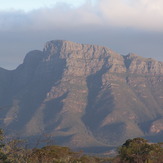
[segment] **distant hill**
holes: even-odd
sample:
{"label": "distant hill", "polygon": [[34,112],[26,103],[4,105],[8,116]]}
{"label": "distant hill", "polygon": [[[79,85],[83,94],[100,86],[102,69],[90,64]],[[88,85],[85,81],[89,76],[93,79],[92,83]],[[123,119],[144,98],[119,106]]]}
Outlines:
{"label": "distant hill", "polygon": [[153,59],[140,57],[134,54],[130,54],[123,56],[105,47],[93,45],[87,45],[75,43],[68,41],[57,40],[48,42],[42,51],[35,50],[28,53],[25,58],[23,63],[17,69],[10,71],[0,68],[0,113],[1,127],[5,129],[9,135],[14,134],[23,137],[35,137],[45,134],[54,137],[56,144],[65,145],[74,148],[87,148],[116,146],[122,144],[127,138],[144,137],[153,141],[163,141],[163,63]]}

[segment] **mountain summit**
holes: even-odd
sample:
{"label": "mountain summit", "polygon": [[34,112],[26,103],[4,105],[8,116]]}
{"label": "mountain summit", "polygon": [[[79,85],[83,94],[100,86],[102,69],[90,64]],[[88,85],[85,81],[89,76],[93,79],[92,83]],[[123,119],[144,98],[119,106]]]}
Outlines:
{"label": "mountain summit", "polygon": [[145,137],[151,140],[163,141],[163,63],[155,60],[141,57],[134,54],[130,54],[123,56],[105,47],[94,45],[88,45],[80,44],[68,41],[56,40],[47,42],[42,51],[35,50],[28,53],[25,58],[23,63],[17,69],[10,71],[0,68],[0,97],[1,117],[1,126],[6,129],[8,134],[15,134],[24,137],[31,137],[46,134],[55,138],[57,144],[70,146],[75,148],[98,147],[114,146],[119,145],[129,138],[138,137]]}

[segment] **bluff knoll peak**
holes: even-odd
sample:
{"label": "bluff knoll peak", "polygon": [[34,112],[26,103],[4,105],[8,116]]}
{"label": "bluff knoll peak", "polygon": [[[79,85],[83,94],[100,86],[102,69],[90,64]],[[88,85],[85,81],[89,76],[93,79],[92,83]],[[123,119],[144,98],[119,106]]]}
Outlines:
{"label": "bluff knoll peak", "polygon": [[136,137],[145,137],[151,140],[163,141],[163,63],[152,59],[148,59],[140,57],[134,54],[130,54],[122,56],[105,47],[93,45],[87,45],[75,43],[68,41],[48,41],[42,51],[35,50],[28,53],[25,58],[23,63],[16,69],[11,71],[0,69],[0,97],[1,117],[1,126],[6,129],[8,134],[15,134],[24,137],[33,137],[45,134],[54,137],[55,144],[66,145],[77,148],[116,146],[124,142],[126,139]]}

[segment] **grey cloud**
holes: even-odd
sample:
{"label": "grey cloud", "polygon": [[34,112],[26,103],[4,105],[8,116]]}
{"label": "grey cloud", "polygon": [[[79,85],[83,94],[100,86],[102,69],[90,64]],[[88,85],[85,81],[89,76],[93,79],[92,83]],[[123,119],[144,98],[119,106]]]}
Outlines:
{"label": "grey cloud", "polygon": [[163,13],[163,1],[161,0],[154,0],[156,1],[150,0],[129,0],[131,1],[125,0],[99,0],[99,1],[98,5],[101,7],[99,7],[104,19],[111,24],[115,26],[124,27],[131,27],[133,28],[146,30],[153,31],[163,31],[163,23],[162,19]]}
{"label": "grey cloud", "polygon": [[5,12],[0,11],[0,30],[4,30],[4,24],[6,29],[16,28],[19,30],[35,30],[39,28],[41,30],[48,30],[51,28],[62,28],[66,26],[67,28],[89,25],[100,25],[104,26],[125,27],[129,27],[137,29],[153,31],[163,31],[163,23],[162,19],[163,13],[163,0],[154,0],[156,1],[151,0],[145,1],[147,0],[130,0],[132,1],[124,0],[125,1],[119,0],[98,0],[96,4],[93,5],[91,2],[87,0],[85,4],[77,8],[74,8],[66,4],[62,3],[51,8],[42,8],[28,12],[19,11]]}
{"label": "grey cloud", "polygon": [[42,8],[28,12],[19,11],[5,12],[0,12],[0,30],[2,31],[11,30],[14,28],[18,30],[47,30],[57,28],[68,28],[82,26],[86,25],[95,24],[97,25],[100,24],[100,17],[98,16],[94,13],[94,9],[92,8],[90,3],[87,4],[87,3],[82,6],[78,8],[72,8],[68,5],[64,5],[64,4],[50,8]]}

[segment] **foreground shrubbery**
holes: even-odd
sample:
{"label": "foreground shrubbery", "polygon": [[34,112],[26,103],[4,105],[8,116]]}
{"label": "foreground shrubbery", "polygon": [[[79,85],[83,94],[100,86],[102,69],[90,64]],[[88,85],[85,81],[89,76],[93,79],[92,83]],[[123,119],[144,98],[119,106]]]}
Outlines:
{"label": "foreground shrubbery", "polygon": [[66,147],[56,146],[54,145],[50,146],[46,146],[42,148],[36,148],[30,149],[26,148],[25,142],[21,140],[14,140],[7,142],[5,142],[2,131],[0,129],[0,163],[96,163],[109,162],[110,159],[108,158],[100,158],[83,154],[82,152],[73,152],[70,148]]}
{"label": "foreground shrubbery", "polygon": [[100,158],[92,156],[85,155],[80,152],[74,152],[70,149],[68,147],[52,146],[47,146],[40,149],[36,149],[26,150],[22,149],[10,152],[6,152],[4,153],[5,159],[2,159],[2,157],[0,162],[9,163],[95,163],[110,162],[109,160],[111,159],[107,158]]}
{"label": "foreground shrubbery", "polygon": [[[47,146],[40,149],[34,149],[31,155],[30,154],[29,162],[39,162],[48,163],[52,162],[57,163],[95,163],[104,162],[104,159],[102,158],[98,158],[86,155],[84,155],[80,152],[72,152],[68,147],[52,146]],[[105,161],[109,159],[105,158]]]}
{"label": "foreground shrubbery", "polygon": [[46,146],[42,148],[40,148],[26,149],[25,144],[22,140],[13,140],[9,142],[5,143],[4,140],[2,131],[0,129],[0,163],[107,163],[111,162],[114,163],[163,163],[163,159],[162,158],[163,154],[163,150],[162,145],[161,143],[152,144],[148,143],[145,139],[141,138],[136,138],[131,140],[127,140],[122,146],[118,148],[118,153],[116,157],[115,158],[97,157],[85,155],[81,152],[74,152],[70,149],[68,147],[52,146]]}
{"label": "foreground shrubbery", "polygon": [[122,163],[124,162],[125,163],[163,163],[163,143],[148,143],[147,140],[146,140],[142,138],[133,138],[135,139],[130,140],[132,139],[127,140],[118,150],[119,155],[119,159],[120,159]]}

